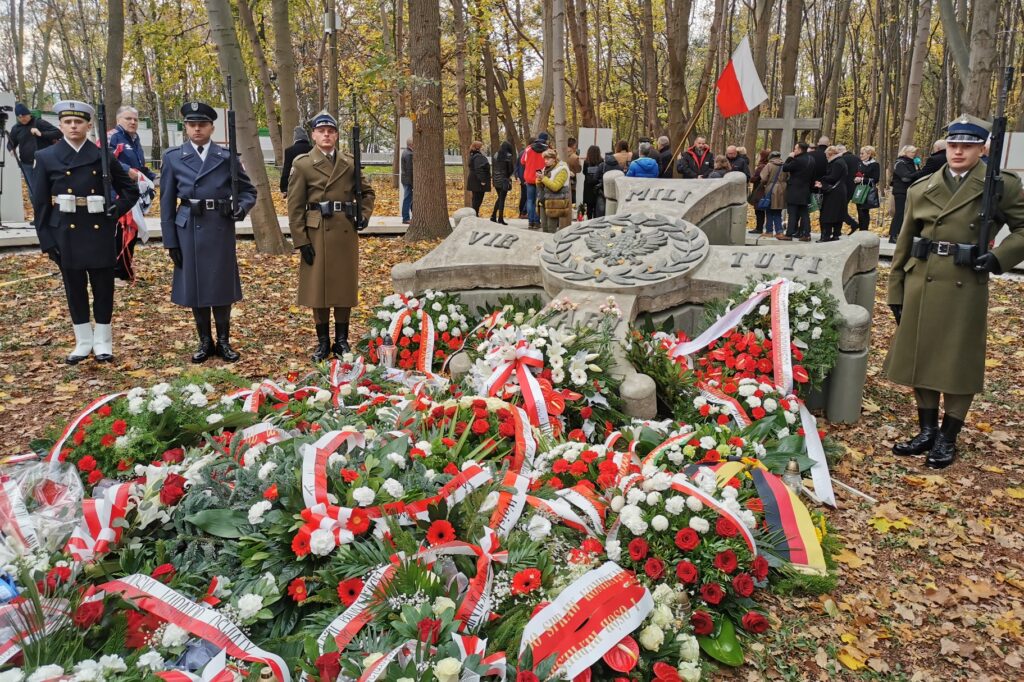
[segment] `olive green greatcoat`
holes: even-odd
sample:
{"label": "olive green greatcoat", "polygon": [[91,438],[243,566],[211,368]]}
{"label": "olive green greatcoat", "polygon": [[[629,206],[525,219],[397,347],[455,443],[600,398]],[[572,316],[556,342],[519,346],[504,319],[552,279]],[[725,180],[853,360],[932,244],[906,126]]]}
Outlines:
{"label": "olive green greatcoat", "polygon": [[[981,392],[984,378],[989,274],[976,272],[969,267],[954,265],[954,257],[931,254],[925,261],[911,257],[910,252],[914,237],[959,243],[978,243],[977,218],[984,186],[985,164],[980,161],[953,192],[947,166],[913,184],[908,191],[905,218],[892,261],[887,298],[888,304],[903,304],[902,320],[893,339],[884,367],[886,375],[896,383],[953,394],[972,394]],[[1004,192],[998,215],[1009,226],[1011,233],[993,252],[1004,271],[1008,271],[1024,259],[1024,198],[1020,179],[1013,173],[1003,172]]]}
{"label": "olive green greatcoat", "polygon": [[[312,266],[299,257],[299,271],[298,304],[312,308],[355,307],[358,303],[359,239],[351,220],[342,212],[335,212],[333,216],[325,218],[318,209],[308,210],[308,204],[329,201],[349,202],[354,199],[353,157],[340,151],[336,153],[333,166],[325,154],[315,147],[311,152],[297,157],[293,163],[288,185],[288,209],[290,230],[294,246],[298,248],[306,244],[312,244],[316,253]],[[364,175],[362,179],[362,211],[367,219],[372,212],[375,200],[375,193]]]}

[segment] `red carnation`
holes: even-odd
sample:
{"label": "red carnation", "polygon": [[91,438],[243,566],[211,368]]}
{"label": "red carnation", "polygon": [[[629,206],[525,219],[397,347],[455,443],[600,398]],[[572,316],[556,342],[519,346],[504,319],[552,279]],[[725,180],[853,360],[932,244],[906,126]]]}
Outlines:
{"label": "red carnation", "polygon": [[733,578],[732,584],[734,592],[741,597],[748,597],[752,595],[754,591],[754,582],[750,575],[746,573],[741,573]]}
{"label": "red carnation", "polygon": [[291,581],[288,586],[287,591],[288,595],[296,602],[301,603],[307,599],[308,595],[305,580],[301,576]]}
{"label": "red carnation", "polygon": [[104,613],[104,607],[102,599],[81,603],[74,613],[73,618],[74,625],[83,630],[87,630],[101,620]]}
{"label": "red carnation", "polygon": [[349,517],[346,523],[346,528],[355,535],[360,535],[366,532],[370,526],[370,520],[367,512],[363,509],[358,507],[352,509]]}
{"label": "red carnation", "polygon": [[97,415],[103,417],[110,416],[112,410],[109,404],[106,404],[97,409]]}
{"label": "red carnation", "polygon": [[702,586],[700,590],[700,594],[702,599],[709,604],[713,605],[717,605],[721,602],[725,595],[724,591],[721,586],[716,583],[709,583]]}
{"label": "red carnation", "polygon": [[540,682],[539,678],[532,672],[528,671],[521,671],[517,673],[515,682]]}
{"label": "red carnation", "polygon": [[473,421],[472,428],[472,432],[478,435],[482,435],[486,433],[490,430],[490,426],[489,422],[485,419],[477,419]]}
{"label": "red carnation", "polygon": [[649,547],[648,543],[642,538],[636,538],[629,543],[628,550],[630,557],[633,561],[639,561],[645,558],[647,555]]}
{"label": "red carnation", "polygon": [[417,623],[417,628],[419,640],[426,643],[435,644],[439,640],[442,627],[442,621],[438,619],[424,618]]}
{"label": "red carnation", "polygon": [[691,528],[683,528],[675,535],[675,543],[678,548],[684,551],[691,551],[697,547],[700,542],[700,538],[696,531]]}
{"label": "red carnation", "polygon": [[714,622],[711,616],[707,611],[699,610],[692,613],[690,620],[691,625],[695,634],[699,636],[703,636],[710,635],[714,628]]}
{"label": "red carnation", "polygon": [[751,611],[742,616],[741,624],[744,629],[755,634],[760,634],[766,631],[769,627],[768,622],[762,614]]}
{"label": "red carnation", "polygon": [[767,578],[769,567],[767,560],[762,556],[757,556],[753,561],[751,570],[755,579],[759,582],[763,581]]}
{"label": "red carnation", "polygon": [[720,570],[728,574],[730,574],[737,569],[737,559],[735,553],[731,550],[726,550],[717,554],[714,560],[713,565]]}
{"label": "red carnation", "polygon": [[184,495],[185,491],[184,487],[186,480],[183,476],[176,474],[168,474],[164,481],[160,491],[160,499],[161,503],[168,506],[177,504]]}
{"label": "red carnation", "polygon": [[435,545],[454,541],[456,536],[455,530],[451,523],[445,520],[439,520],[432,523],[428,529],[426,536],[427,540],[430,545]]}
{"label": "red carnation", "polygon": [[279,496],[279,492],[276,483],[275,483],[264,490],[262,495],[264,499],[268,501],[272,501],[276,500]]}
{"label": "red carnation", "polygon": [[169,563],[165,563],[155,567],[151,573],[151,577],[165,583],[169,583],[174,577],[176,573],[175,567]]}
{"label": "red carnation", "polygon": [[334,650],[334,652],[322,654],[315,660],[315,665],[321,682],[335,682],[341,673],[340,652]]}
{"label": "red carnation", "polygon": [[364,587],[364,582],[358,577],[345,580],[340,583],[337,588],[337,592],[340,600],[346,607],[351,606],[355,601]]}
{"label": "red carnation", "polygon": [[351,483],[355,481],[360,477],[357,471],[350,469],[342,468],[339,472],[343,480],[347,483]]}
{"label": "red carnation", "polygon": [[529,568],[520,571],[513,576],[511,592],[514,594],[525,594],[533,591],[537,589],[541,586],[541,572],[535,568]]}
{"label": "red carnation", "polygon": [[98,469],[95,469],[88,474],[87,481],[89,485],[96,485],[99,481],[103,479],[103,472]]}
{"label": "red carnation", "polygon": [[739,532],[737,526],[730,520],[724,517],[720,517],[716,523],[716,531],[718,535],[724,538],[731,538],[736,536]]}
{"label": "red carnation", "polygon": [[502,421],[499,426],[499,435],[505,438],[509,438],[514,437],[515,433],[515,424],[510,420]]}
{"label": "red carnation", "polygon": [[95,458],[90,455],[86,455],[78,460],[77,466],[80,471],[84,473],[91,471],[96,468],[97,463]]}
{"label": "red carnation", "polygon": [[644,568],[646,575],[652,580],[658,580],[664,575],[665,567],[664,563],[662,560],[655,558],[650,558],[645,563]]}
{"label": "red carnation", "polygon": [[686,584],[691,584],[695,583],[698,577],[698,571],[696,567],[693,563],[684,560],[679,562],[676,567],[676,574],[680,581]]}
{"label": "red carnation", "polygon": [[102,447],[109,448],[115,445],[116,441],[116,437],[112,434],[105,434],[101,439],[100,443]]}
{"label": "red carnation", "polygon": [[113,422],[111,429],[112,433],[117,436],[123,436],[127,431],[127,422],[121,419],[118,419]]}
{"label": "red carnation", "polygon": [[583,540],[580,548],[585,552],[593,554],[600,554],[604,548],[601,542],[593,538],[588,537]]}
{"label": "red carnation", "polygon": [[558,459],[553,462],[551,469],[553,473],[557,474],[561,474],[565,473],[569,470],[570,464],[568,460],[562,459]]}

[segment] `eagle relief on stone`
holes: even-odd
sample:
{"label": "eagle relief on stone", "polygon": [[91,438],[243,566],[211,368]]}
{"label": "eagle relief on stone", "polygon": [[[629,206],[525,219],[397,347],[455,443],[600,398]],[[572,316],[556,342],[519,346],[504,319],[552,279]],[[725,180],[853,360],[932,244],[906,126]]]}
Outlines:
{"label": "eagle relief on stone", "polygon": [[657,282],[684,275],[697,267],[708,254],[710,248],[706,235],[695,226],[680,219],[656,214],[638,212],[608,216],[581,223],[559,231],[545,247],[542,257],[543,267],[551,274],[567,283],[589,283],[605,286],[633,286]]}

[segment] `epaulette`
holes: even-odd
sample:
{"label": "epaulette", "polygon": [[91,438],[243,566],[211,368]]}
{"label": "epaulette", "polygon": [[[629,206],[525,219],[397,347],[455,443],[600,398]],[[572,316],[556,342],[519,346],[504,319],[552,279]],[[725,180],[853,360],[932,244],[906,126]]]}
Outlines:
{"label": "epaulette", "polygon": [[298,155],[294,158],[292,162],[294,166],[294,163],[309,156],[309,152]]}
{"label": "epaulette", "polygon": [[175,151],[179,151],[181,148],[180,144],[179,146],[175,146],[165,149],[164,153],[166,154]]}
{"label": "epaulette", "polygon": [[[916,185],[922,182],[922,181],[930,179],[935,173],[933,173],[926,175],[914,180],[908,188]],[[940,171],[936,171],[936,173],[938,172]]]}

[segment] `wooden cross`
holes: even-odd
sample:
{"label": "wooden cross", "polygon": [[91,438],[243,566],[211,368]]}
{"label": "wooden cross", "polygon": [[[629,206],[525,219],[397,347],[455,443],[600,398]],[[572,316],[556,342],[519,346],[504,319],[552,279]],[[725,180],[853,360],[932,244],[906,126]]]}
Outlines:
{"label": "wooden cross", "polygon": [[795,132],[809,130],[816,131],[821,129],[822,118],[796,118],[797,100],[796,96],[784,96],[783,114],[782,118],[761,118],[758,123],[758,130],[781,130],[781,136],[779,150],[784,154],[791,150],[795,144],[794,137]]}

